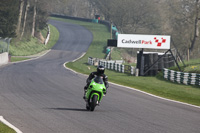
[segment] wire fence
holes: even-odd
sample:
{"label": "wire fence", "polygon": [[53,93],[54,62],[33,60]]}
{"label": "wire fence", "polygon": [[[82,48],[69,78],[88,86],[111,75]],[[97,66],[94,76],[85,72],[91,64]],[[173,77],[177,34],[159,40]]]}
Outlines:
{"label": "wire fence", "polygon": [[5,52],[9,52],[9,47],[11,39],[12,38],[1,38],[0,36],[0,54]]}

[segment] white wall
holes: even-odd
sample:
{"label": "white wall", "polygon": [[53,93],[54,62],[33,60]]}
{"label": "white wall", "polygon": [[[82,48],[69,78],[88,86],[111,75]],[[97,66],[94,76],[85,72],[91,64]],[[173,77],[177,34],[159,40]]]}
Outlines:
{"label": "white wall", "polygon": [[5,53],[0,54],[0,66],[8,63],[9,59],[8,56],[8,52],[3,52]]}

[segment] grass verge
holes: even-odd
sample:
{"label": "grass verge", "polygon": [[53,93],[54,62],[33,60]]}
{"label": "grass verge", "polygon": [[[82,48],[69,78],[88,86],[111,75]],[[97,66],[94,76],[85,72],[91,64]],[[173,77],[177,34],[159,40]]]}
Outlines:
{"label": "grass verge", "polygon": [[17,133],[15,131],[7,126],[1,122],[0,123],[0,133]]}
{"label": "grass verge", "polygon": [[[195,105],[200,106],[200,86],[182,85],[164,80],[161,76],[153,77],[136,77],[122,73],[115,72],[110,70],[106,70],[106,74],[108,75],[109,79],[111,82],[131,87],[150,93],[159,96],[166,98],[183,102]],[[67,67],[84,74],[88,74],[96,70],[96,67],[88,65],[87,66],[87,61],[88,57],[92,57],[103,58],[105,57],[105,52],[107,39],[109,39],[110,34],[106,26],[99,24],[90,23],[71,20],[56,18],[51,18],[53,19],[81,25],[85,27],[93,33],[93,41],[86,54],[83,58],[80,59],[75,62],[70,62],[66,64]]]}
{"label": "grass verge", "polygon": [[[24,56],[27,56],[37,54],[41,52],[52,48],[56,43],[59,37],[59,33],[57,29],[54,26],[50,25],[49,24],[51,31],[50,38],[48,44],[46,45],[43,44],[38,41],[37,38],[32,38],[28,41],[22,41],[16,45],[14,40],[13,42],[12,40],[10,47],[11,62],[15,61],[19,61],[29,59],[31,59]],[[47,30],[45,29],[44,29],[45,31]]]}
{"label": "grass verge", "polygon": [[11,57],[10,62],[15,62],[22,61],[30,59],[31,58],[21,57]]}
{"label": "grass verge", "polygon": [[[184,67],[183,63],[179,63],[179,65],[181,69],[182,72],[191,73],[195,73],[200,74],[200,59],[191,59],[193,60],[185,61],[184,60],[185,65]],[[179,71],[178,67],[171,67],[170,69],[172,70]]]}

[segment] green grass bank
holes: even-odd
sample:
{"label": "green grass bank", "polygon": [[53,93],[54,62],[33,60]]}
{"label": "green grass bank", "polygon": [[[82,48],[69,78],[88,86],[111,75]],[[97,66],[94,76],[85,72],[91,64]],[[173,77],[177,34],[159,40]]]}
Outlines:
{"label": "green grass bank", "polygon": [[[50,25],[49,25],[51,32],[49,41],[47,45],[45,45],[39,42],[37,38],[32,38],[29,40],[23,40],[19,42],[18,41],[16,45],[15,43],[17,42],[14,40],[12,40],[10,47],[9,53],[11,56],[11,62],[19,61],[28,59],[30,58],[25,56],[36,55],[38,55],[38,53],[42,53],[41,54],[46,50],[48,50],[52,48],[56,43],[59,37],[59,33],[57,29],[54,26]],[[44,37],[46,32],[47,34],[47,29],[44,29],[42,32],[42,33]]]}
{"label": "green grass bank", "polygon": [[[192,86],[182,85],[168,81],[164,80],[163,81],[162,74],[161,74],[156,77],[135,77],[127,74],[115,72],[110,70],[106,70],[106,74],[108,75],[109,81],[115,83],[131,87],[159,96],[170,99],[195,105],[200,106],[200,87],[198,86]],[[88,74],[91,72],[96,70],[96,67],[88,65],[87,64],[88,57],[106,58],[105,57],[105,49],[107,44],[107,40],[110,36],[110,32],[109,32],[107,27],[103,25],[99,24],[70,20],[57,18],[50,18],[53,19],[63,21],[76,24],[82,25],[93,33],[93,41],[87,52],[84,57],[80,59],[75,62],[70,62],[66,64],[67,67],[84,74]]]}
{"label": "green grass bank", "polygon": [[0,123],[0,133],[17,133],[15,131],[7,126],[1,122]]}

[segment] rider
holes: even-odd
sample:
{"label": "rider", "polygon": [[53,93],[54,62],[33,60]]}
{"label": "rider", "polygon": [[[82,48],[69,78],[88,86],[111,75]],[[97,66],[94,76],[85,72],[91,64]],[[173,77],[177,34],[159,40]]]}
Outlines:
{"label": "rider", "polygon": [[96,72],[92,72],[87,79],[86,82],[87,83],[85,87],[84,88],[84,97],[83,97],[85,100],[85,95],[88,87],[90,84],[92,79],[97,76],[101,76],[104,82],[106,88],[106,92],[107,92],[107,88],[109,87],[108,81],[108,77],[104,74],[105,70],[104,66],[100,65],[97,67],[97,71]]}

